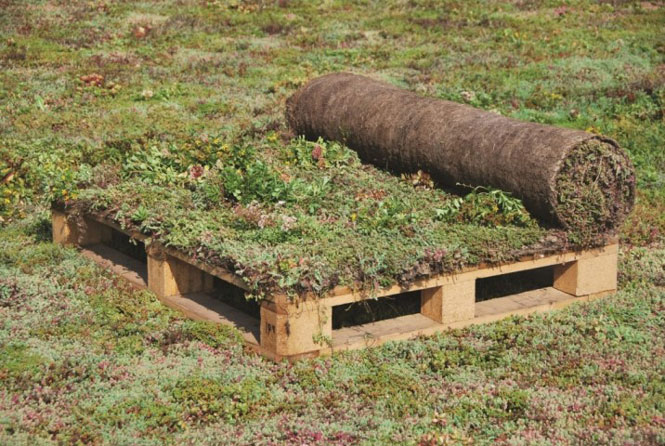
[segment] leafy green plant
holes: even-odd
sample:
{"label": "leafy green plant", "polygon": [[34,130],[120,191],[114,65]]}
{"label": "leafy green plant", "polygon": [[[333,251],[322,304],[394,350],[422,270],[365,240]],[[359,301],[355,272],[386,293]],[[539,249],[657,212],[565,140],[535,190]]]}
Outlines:
{"label": "leafy green plant", "polygon": [[287,145],[279,144],[280,155],[283,161],[287,164],[293,164],[301,167],[312,168],[322,168],[338,167],[358,162],[357,154],[340,143],[333,141],[325,141],[320,138],[315,142],[307,140],[301,136],[291,140]]}
{"label": "leafy green plant", "polygon": [[291,187],[289,184],[279,178],[278,174],[271,169],[263,161],[254,161],[239,168],[231,166],[225,167],[219,172],[227,195],[240,202],[244,203],[248,203],[255,200],[269,202],[275,202],[289,199]]}
{"label": "leafy green plant", "polygon": [[450,200],[441,208],[436,209],[436,217],[442,220],[469,223],[486,226],[503,226],[510,225],[528,227],[536,224],[524,207],[521,201],[510,194],[501,190],[485,187],[476,187],[464,197],[457,197]]}
{"label": "leafy green plant", "polygon": [[178,159],[171,156],[169,150],[162,149],[156,146],[151,146],[147,150],[138,152],[130,155],[123,163],[123,173],[126,178],[136,178],[142,182],[150,184],[166,186],[181,185],[186,181],[186,175],[184,171],[186,167],[181,164]]}
{"label": "leafy green plant", "polygon": [[351,215],[352,222],[357,225],[358,230],[364,233],[369,234],[386,229],[396,228],[406,224],[411,223],[417,220],[417,215],[415,211],[409,208],[407,204],[400,200],[394,197],[386,197],[385,199],[371,202],[369,206],[363,206],[358,208],[357,212]]}
{"label": "leafy green plant", "polygon": [[140,223],[144,221],[148,218],[150,214],[150,210],[146,207],[140,204],[132,214],[131,217],[132,221],[140,224]]}
{"label": "leafy green plant", "polygon": [[20,216],[20,207],[32,194],[26,184],[26,180],[24,174],[23,160],[19,158],[14,159],[10,152],[0,151],[0,223],[9,218],[15,215]]}
{"label": "leafy green plant", "polygon": [[192,200],[198,209],[210,209],[220,205],[225,197],[225,190],[226,190],[223,179],[220,174],[211,174],[206,176],[199,181],[195,183],[192,193]]}
{"label": "leafy green plant", "polygon": [[[55,201],[64,201],[76,198],[78,194],[78,184],[89,180],[91,170],[88,164],[81,162],[76,166],[71,163],[61,151],[45,142],[43,147],[38,150],[27,148],[20,144],[11,142],[4,146],[0,145],[0,223],[15,217],[23,217],[28,206],[37,203],[49,203]],[[78,158],[84,158],[83,150],[75,147],[70,149],[70,156]]]}

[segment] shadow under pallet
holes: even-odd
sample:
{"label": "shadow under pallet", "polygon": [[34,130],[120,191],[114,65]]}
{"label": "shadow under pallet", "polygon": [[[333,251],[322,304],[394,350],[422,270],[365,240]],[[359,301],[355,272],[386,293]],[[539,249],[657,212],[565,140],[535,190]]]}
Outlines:
{"label": "shadow under pallet", "polygon": [[[233,325],[240,331],[249,348],[275,360],[312,357],[337,351],[374,346],[393,340],[401,340],[480,323],[495,321],[513,315],[525,315],[564,307],[574,302],[591,300],[612,293],[617,288],[617,263],[618,245],[614,243],[597,249],[535,256],[507,264],[471,267],[455,273],[439,275],[415,282],[407,289],[397,286],[376,290],[371,295],[346,287],[337,287],[326,296],[302,295],[294,301],[282,293],[271,296],[259,303],[244,300],[246,285],[230,271],[201,262],[171,248],[164,248],[157,251],[143,247],[144,234],[124,230],[114,223],[97,216],[89,215],[77,224],[60,210],[52,210],[53,242],[80,246],[82,254],[137,287],[151,289],[163,303],[193,319]],[[333,308],[391,298],[413,292],[419,293],[416,313],[350,326],[333,325]],[[544,271],[550,279],[536,288],[491,298],[481,297],[477,291],[485,281],[504,278],[504,282],[516,282],[520,273]]]}

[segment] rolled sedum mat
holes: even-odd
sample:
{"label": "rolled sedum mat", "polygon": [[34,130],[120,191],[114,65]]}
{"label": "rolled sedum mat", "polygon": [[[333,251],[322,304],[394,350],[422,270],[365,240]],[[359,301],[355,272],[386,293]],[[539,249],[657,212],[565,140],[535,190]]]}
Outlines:
{"label": "rolled sedum mat", "polygon": [[632,164],[623,150],[611,139],[581,131],[520,121],[458,103],[424,97],[366,77],[345,73],[337,73],[316,78],[308,83],[287,100],[286,115],[290,126],[298,133],[309,139],[321,138],[343,142],[358,153],[363,161],[398,172],[414,172],[420,169],[430,174],[439,184],[453,186],[457,184],[494,187],[511,193],[522,200],[528,210],[540,219],[569,230],[608,232],[617,227],[633,207],[635,192],[635,178]]}

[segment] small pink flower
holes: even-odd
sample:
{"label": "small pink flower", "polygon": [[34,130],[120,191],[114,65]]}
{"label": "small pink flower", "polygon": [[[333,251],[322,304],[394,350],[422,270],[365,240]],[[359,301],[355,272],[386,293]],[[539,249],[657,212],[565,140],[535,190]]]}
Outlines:
{"label": "small pink flower", "polygon": [[195,165],[190,167],[190,176],[192,179],[196,179],[200,178],[203,174],[204,172],[204,168],[199,165]]}
{"label": "small pink flower", "polygon": [[312,151],[311,155],[313,160],[315,161],[319,161],[321,158],[323,154],[323,150],[321,146],[317,144],[313,150]]}
{"label": "small pink flower", "polygon": [[564,15],[569,12],[569,8],[566,6],[561,6],[554,9],[554,14],[556,17],[560,17]]}

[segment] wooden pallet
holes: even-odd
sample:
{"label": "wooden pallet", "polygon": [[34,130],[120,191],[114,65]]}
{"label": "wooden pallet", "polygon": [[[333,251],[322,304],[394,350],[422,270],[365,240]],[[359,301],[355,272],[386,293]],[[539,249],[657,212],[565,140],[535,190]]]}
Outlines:
{"label": "wooden pallet", "polygon": [[[138,287],[145,287],[154,292],[161,301],[192,318],[233,325],[241,331],[248,347],[275,360],[317,356],[335,351],[378,345],[391,340],[400,340],[479,323],[494,321],[513,315],[524,315],[563,307],[574,302],[586,301],[606,295],[616,290],[618,244],[614,243],[597,249],[540,256],[502,265],[472,267],[453,274],[444,274],[415,282],[407,290],[397,286],[379,290],[370,296],[347,287],[337,287],[324,298],[306,294],[293,301],[285,295],[274,295],[260,303],[260,319],[252,317],[210,296],[214,277],[246,290],[245,284],[232,272],[200,262],[172,249],[147,249],[147,263],[140,262],[107,246],[114,230],[141,241],[147,237],[139,233],[127,231],[101,217],[89,216],[77,225],[63,212],[55,209],[52,214],[53,238],[56,243],[81,246],[83,254]],[[398,295],[406,291],[421,291],[420,313],[336,330],[332,329],[332,310],[335,306],[348,304],[365,299]],[[476,303],[476,281],[483,278],[536,269],[553,266],[553,286]]]}

